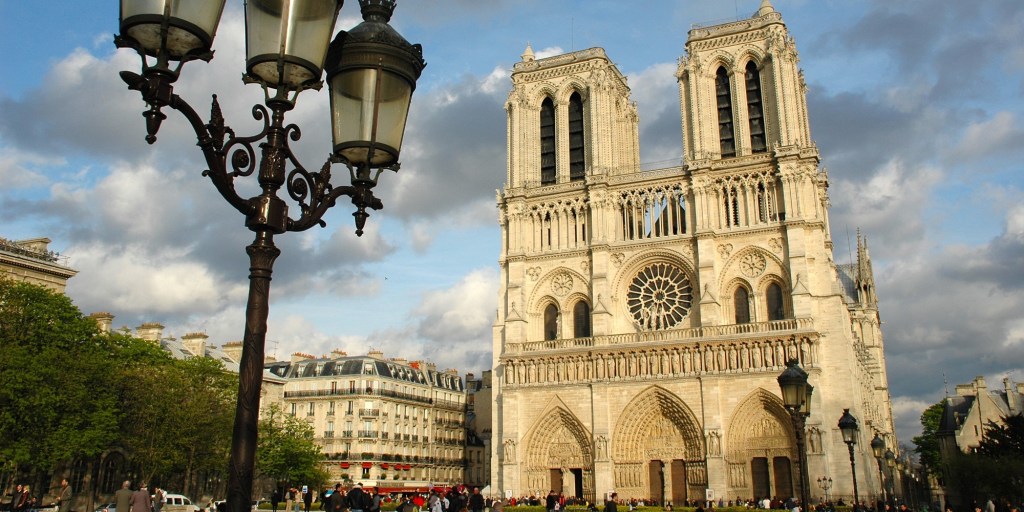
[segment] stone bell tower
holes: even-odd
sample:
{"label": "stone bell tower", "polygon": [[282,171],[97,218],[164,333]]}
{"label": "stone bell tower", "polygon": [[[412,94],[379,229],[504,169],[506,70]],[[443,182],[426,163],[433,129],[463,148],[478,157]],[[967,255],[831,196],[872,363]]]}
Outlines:
{"label": "stone bell tower", "polygon": [[[513,88],[506,103],[508,140],[507,182],[497,197],[502,235],[500,302],[493,331],[495,389],[492,485],[515,495],[555,492],[596,500],[615,489],[621,496],[678,502],[705,498],[707,490],[726,497],[799,496],[800,473],[833,475],[839,494],[851,470],[835,424],[846,407],[860,419],[867,439],[879,431],[895,446],[870,262],[864,249],[857,265],[835,265],[828,221],[828,178],[810,134],[804,83],[794,43],[778,11],[766,0],[749,19],[691,29],[677,72],[681,104],[681,165],[649,170],[639,162],[638,119],[626,80],[600,47],[537,60],[529,46],[511,72]],[[801,467],[793,424],[783,406],[776,379],[789,359],[798,359],[815,389],[805,433],[808,449],[807,468]],[[867,483],[875,475],[864,469],[858,480]]]}

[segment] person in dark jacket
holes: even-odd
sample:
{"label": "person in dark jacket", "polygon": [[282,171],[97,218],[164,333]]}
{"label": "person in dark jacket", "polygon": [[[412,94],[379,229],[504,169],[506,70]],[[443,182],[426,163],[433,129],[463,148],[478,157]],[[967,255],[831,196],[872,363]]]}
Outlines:
{"label": "person in dark jacket", "polygon": [[123,512],[127,512],[130,510],[131,498],[133,492],[130,488],[131,482],[127,480],[122,483],[122,488],[115,492],[115,506],[117,511]]}
{"label": "person in dark jacket", "polygon": [[612,493],[606,501],[604,507],[604,512],[617,512],[617,493]]}

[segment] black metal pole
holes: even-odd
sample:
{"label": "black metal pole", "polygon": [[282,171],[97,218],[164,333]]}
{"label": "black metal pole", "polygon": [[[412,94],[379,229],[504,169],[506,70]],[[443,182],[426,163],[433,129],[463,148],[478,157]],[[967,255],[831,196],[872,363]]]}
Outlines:
{"label": "black metal pole", "polygon": [[882,496],[882,501],[884,505],[888,500],[886,492],[886,485],[883,472],[882,465],[882,460],[880,457],[876,457],[878,469],[880,488]]}
{"label": "black metal pole", "polygon": [[859,503],[858,489],[855,465],[854,445],[851,441],[851,443],[847,443],[850,457],[851,470],[853,481],[853,499],[854,497],[853,510],[856,511]]}
{"label": "black metal pole", "polygon": [[809,480],[804,430],[806,417],[797,409],[791,409],[790,413],[796,435],[796,439],[800,470],[800,506],[805,512],[809,510]]}
{"label": "black metal pole", "polygon": [[258,439],[258,418],[264,359],[265,343],[269,310],[269,293],[273,262],[281,252],[274,244],[272,234],[262,230],[247,249],[250,259],[250,285],[246,310],[246,320],[239,374],[239,387],[231,450],[227,491],[227,504],[229,512],[249,512],[253,483],[255,456]]}

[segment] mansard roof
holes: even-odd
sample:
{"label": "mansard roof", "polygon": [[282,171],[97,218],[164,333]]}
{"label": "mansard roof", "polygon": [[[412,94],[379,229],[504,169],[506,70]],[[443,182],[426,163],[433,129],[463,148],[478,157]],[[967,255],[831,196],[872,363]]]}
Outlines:
{"label": "mansard roof", "polygon": [[384,360],[369,356],[351,356],[353,357],[308,359],[299,361],[284,361],[268,362],[264,368],[272,374],[285,379],[305,378],[359,376],[372,376],[401,382],[424,385],[455,391],[464,391],[465,387],[460,376],[449,372],[442,372],[431,369],[424,369],[394,361]]}

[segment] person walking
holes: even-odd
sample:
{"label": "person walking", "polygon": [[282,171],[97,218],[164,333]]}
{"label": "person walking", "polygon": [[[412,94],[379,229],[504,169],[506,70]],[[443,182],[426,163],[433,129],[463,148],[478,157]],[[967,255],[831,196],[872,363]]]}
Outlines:
{"label": "person walking", "polygon": [[18,484],[12,494],[12,498],[8,510],[13,511],[11,512],[18,510],[18,506],[21,499],[23,488],[22,484]]}
{"label": "person walking", "polygon": [[[152,506],[152,500],[146,484],[142,483],[139,489],[133,493],[130,498],[130,512],[151,512]],[[124,512],[123,510],[119,512]]]}
{"label": "person walking", "polygon": [[130,508],[131,499],[133,492],[130,488],[132,482],[126,480],[122,483],[122,487],[115,494],[115,508],[117,512],[129,512]]}
{"label": "person walking", "polygon": [[72,491],[66,478],[61,480],[61,487],[58,493],[57,500],[58,512],[70,512],[72,503]]}

